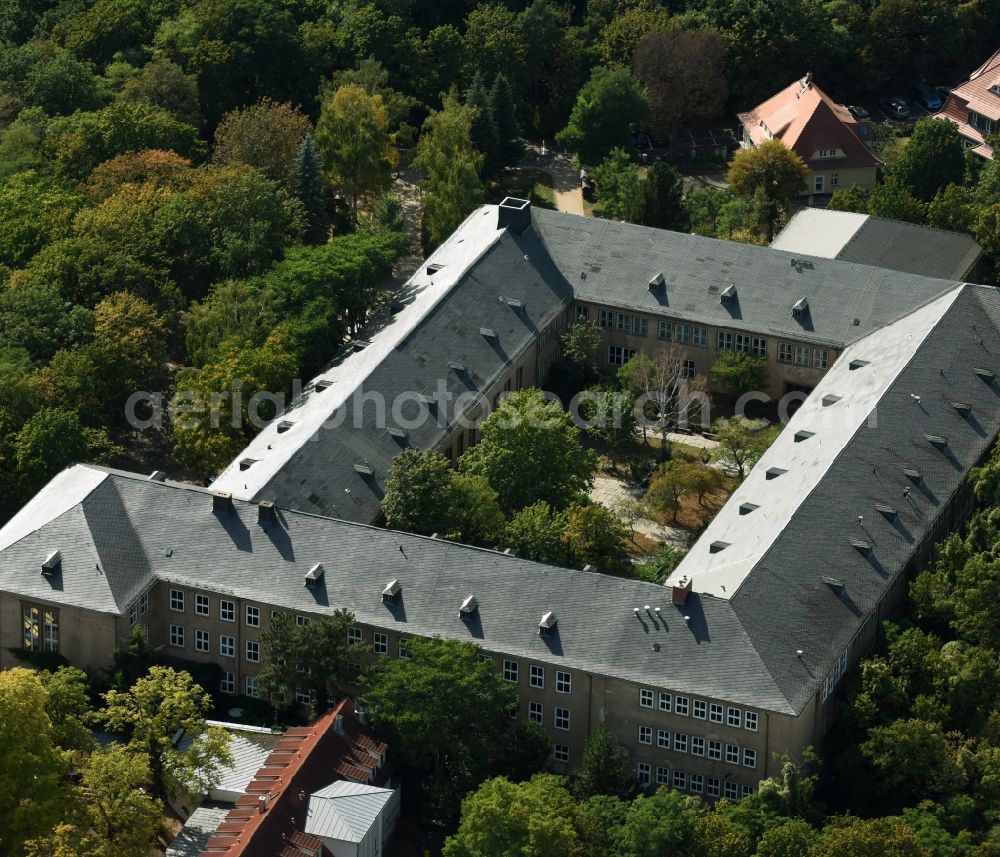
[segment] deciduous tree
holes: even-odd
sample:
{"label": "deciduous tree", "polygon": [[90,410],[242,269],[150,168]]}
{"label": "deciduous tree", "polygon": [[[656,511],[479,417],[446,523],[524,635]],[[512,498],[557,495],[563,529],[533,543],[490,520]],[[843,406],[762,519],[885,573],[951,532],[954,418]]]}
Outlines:
{"label": "deciduous tree", "polygon": [[639,400],[647,419],[655,420],[661,432],[662,449],[667,450],[667,431],[675,425],[686,425],[694,416],[696,408],[701,415],[706,399],[707,383],[702,376],[689,377],[685,352],[675,344],[658,349],[652,356],[640,351],[619,370],[620,377],[639,393]]}
{"label": "deciduous tree", "polygon": [[580,799],[601,795],[629,798],[636,792],[636,783],[626,752],[618,743],[614,735],[601,723],[592,731],[587,739],[580,766],[573,779],[573,792]]}
{"label": "deciduous tree", "polygon": [[303,138],[311,131],[311,122],[300,110],[289,103],[281,103],[266,97],[248,107],[234,109],[225,115],[216,130],[213,160],[221,164],[241,163],[259,170],[272,179],[281,183],[287,191],[294,192],[296,185],[296,161]]}
{"label": "deciduous tree", "polygon": [[744,352],[724,351],[719,354],[711,369],[713,379],[737,399],[749,392],[762,391],[767,387],[767,365],[763,358],[755,357]]}
{"label": "deciduous tree", "polygon": [[727,470],[735,473],[741,482],[777,436],[778,428],[769,426],[766,421],[752,421],[745,418],[734,417],[716,421],[711,428],[720,444],[713,453],[713,458]]}
{"label": "deciduous tree", "polygon": [[955,123],[930,117],[919,120],[915,125],[913,134],[902,150],[890,164],[889,173],[918,199],[926,203],[931,202],[939,190],[951,184],[959,185],[964,181],[965,173],[964,148]]}
{"label": "deciduous tree", "polygon": [[808,168],[802,159],[779,140],[771,139],[753,148],[739,150],[731,161],[727,176],[728,183],[742,196],[751,197],[758,193],[762,194],[767,204],[767,241],[773,237],[773,226],[780,213],[786,209],[791,200],[805,188],[809,172]]}
{"label": "deciduous tree", "polygon": [[577,154],[581,163],[591,165],[599,163],[616,147],[630,146],[630,132],[649,118],[649,106],[646,96],[639,83],[628,68],[609,69],[599,66],[592,73],[590,78],[580,91],[565,128],[555,136],[558,142]]}

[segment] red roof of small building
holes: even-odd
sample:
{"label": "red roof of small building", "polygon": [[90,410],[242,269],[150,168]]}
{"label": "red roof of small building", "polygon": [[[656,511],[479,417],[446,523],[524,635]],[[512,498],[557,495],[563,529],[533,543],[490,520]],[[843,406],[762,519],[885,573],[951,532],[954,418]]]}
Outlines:
{"label": "red roof of small building", "polygon": [[309,725],[287,730],[201,853],[205,857],[297,857],[304,855],[328,854],[320,840],[303,832],[309,797],[315,791],[338,779],[383,785],[390,773],[384,763],[387,745],[368,734],[357,720],[351,700],[345,700]]}
{"label": "red roof of small building", "polygon": [[971,111],[1000,124],[1000,90],[993,89],[1000,86],[1000,49],[970,75],[969,80],[952,90],[937,118],[946,118],[957,124],[962,135],[976,144],[973,151],[987,158],[992,158],[992,150],[985,142],[985,137],[982,131],[969,123],[967,114]]}
{"label": "red roof of small building", "polygon": [[[828,163],[844,167],[879,166],[881,162],[858,136],[858,124],[847,108],[834,102],[812,81],[811,74],[793,83],[750,111],[738,115],[755,146],[775,137],[798,154],[807,164]],[[844,157],[821,160],[815,156],[822,149],[838,149],[844,152]]]}

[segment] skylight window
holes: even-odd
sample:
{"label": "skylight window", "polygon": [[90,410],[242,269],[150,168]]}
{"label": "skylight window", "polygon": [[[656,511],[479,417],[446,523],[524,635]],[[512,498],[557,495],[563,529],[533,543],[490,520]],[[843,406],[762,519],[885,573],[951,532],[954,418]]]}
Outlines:
{"label": "skylight window", "polygon": [[804,430],[800,430],[795,433],[793,437],[795,443],[800,443],[816,435],[814,432]]}
{"label": "skylight window", "polygon": [[870,361],[859,359],[855,359],[850,361],[849,366],[849,371],[854,371],[870,364]]}
{"label": "skylight window", "polygon": [[860,539],[850,539],[850,545],[860,552],[866,554],[870,553],[872,550],[872,545],[867,541]]}
{"label": "skylight window", "polygon": [[940,448],[946,447],[948,444],[947,438],[939,435],[931,434],[925,434],[925,439],[933,445]]}
{"label": "skylight window", "polygon": [[772,480],[782,475],[788,470],[776,467],[771,467],[766,471],[765,476],[766,480]]}
{"label": "skylight window", "polygon": [[739,512],[740,516],[749,514],[758,509],[760,505],[748,502],[740,503]]}
{"label": "skylight window", "polygon": [[277,431],[279,434],[288,431],[294,424],[294,422],[287,420],[283,420],[278,423],[277,427]]}
{"label": "skylight window", "polygon": [[248,469],[255,463],[256,463],[257,459],[249,458],[240,459],[239,468],[242,472]]}
{"label": "skylight window", "polygon": [[495,329],[485,327],[481,327],[480,330],[481,335],[488,338],[497,338],[497,333]]}
{"label": "skylight window", "polygon": [[971,412],[971,407],[968,403],[960,402],[951,402],[952,407],[957,411],[963,416],[967,416]]}
{"label": "skylight window", "polygon": [[713,554],[718,553],[724,550],[731,544],[723,541],[715,541],[710,544],[709,548],[709,552]]}
{"label": "skylight window", "polygon": [[876,511],[888,518],[895,518],[897,514],[896,509],[890,505],[883,503],[876,503],[875,506]]}
{"label": "skylight window", "polygon": [[841,396],[833,394],[825,394],[821,400],[823,407],[828,407],[840,401],[842,398]]}

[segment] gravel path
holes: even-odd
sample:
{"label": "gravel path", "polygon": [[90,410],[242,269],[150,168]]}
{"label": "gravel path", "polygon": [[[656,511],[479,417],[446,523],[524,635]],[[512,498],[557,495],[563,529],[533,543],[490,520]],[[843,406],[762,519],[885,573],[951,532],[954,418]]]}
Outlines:
{"label": "gravel path", "polygon": [[[622,480],[606,476],[597,476],[590,494],[590,499],[621,515],[622,506],[641,498],[641,491],[630,487]],[[684,530],[665,526],[651,519],[643,517],[634,522],[635,531],[657,541],[673,543],[683,547],[687,545],[687,535]]]}
{"label": "gravel path", "polygon": [[571,155],[561,153],[530,144],[527,153],[519,166],[543,170],[552,176],[554,193],[557,209],[562,212],[585,216],[579,170]]}

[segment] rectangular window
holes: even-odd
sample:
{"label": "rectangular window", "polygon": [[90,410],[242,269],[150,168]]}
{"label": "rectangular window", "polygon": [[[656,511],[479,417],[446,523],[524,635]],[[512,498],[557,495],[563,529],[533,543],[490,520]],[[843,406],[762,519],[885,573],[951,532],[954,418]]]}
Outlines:
{"label": "rectangular window", "polygon": [[749,353],[751,346],[751,336],[744,334],[737,333],[735,336],[735,351],[740,352]]}
{"label": "rectangular window", "polygon": [[411,656],[409,646],[409,640],[405,638],[400,637],[398,641],[398,657],[402,659],[409,659]]}
{"label": "rectangular window", "polygon": [[721,742],[717,740],[709,739],[707,753],[709,759],[718,761],[721,760],[722,754],[722,746]]}
{"label": "rectangular window", "polygon": [[361,627],[353,626],[347,630],[347,639],[349,644],[360,644],[363,640],[363,631]]}
{"label": "rectangular window", "polygon": [[149,609],[149,595],[148,591],[142,594],[139,601],[140,615],[142,616],[147,614]]}
{"label": "rectangular window", "polygon": [[503,678],[509,682],[518,682],[518,665],[516,661],[506,660],[503,661]]}
{"label": "rectangular window", "polygon": [[169,629],[169,642],[171,646],[180,647],[184,647],[184,627],[180,625],[170,624]]}
{"label": "rectangular window", "polygon": [[724,794],[727,799],[734,800],[738,799],[738,788],[737,784],[727,780],[724,785]]}
{"label": "rectangular window", "polygon": [[572,682],[571,679],[571,674],[568,672],[556,671],[556,692],[559,693],[567,694],[571,693]]}
{"label": "rectangular window", "polygon": [[224,621],[235,622],[235,602],[228,600],[220,600],[220,618]]}
{"label": "rectangular window", "polygon": [[645,337],[648,333],[648,319],[643,316],[635,316],[633,319],[633,333],[636,335]]}
{"label": "rectangular window", "polygon": [[296,688],[295,693],[295,698],[296,702],[303,705],[311,705],[312,697],[311,691],[304,691]]}
{"label": "rectangular window", "polygon": [[373,636],[373,649],[375,654],[380,655],[387,654],[388,648],[388,634],[381,632],[375,632]]}
{"label": "rectangular window", "polygon": [[837,188],[839,185],[839,174],[831,174],[830,179],[830,184],[831,188]]}
{"label": "rectangular window", "polygon": [[672,709],[672,697],[670,693],[660,692],[659,695],[659,708],[661,711],[670,712]]}
{"label": "rectangular window", "polygon": [[708,776],[706,784],[706,794],[710,797],[718,797],[720,794],[720,782],[718,778]]}
{"label": "rectangular window", "polygon": [[169,597],[170,607],[171,610],[179,612],[183,612],[185,608],[185,594],[182,590],[170,589]]}
{"label": "rectangular window", "polygon": [[134,627],[137,623],[138,617],[138,608],[137,604],[133,604],[129,611],[129,626],[130,628]]}
{"label": "rectangular window", "polygon": [[636,776],[637,780],[640,785],[650,785],[651,767],[649,763],[639,762],[636,769]]}
{"label": "rectangular window", "polygon": [[741,786],[741,797],[745,798],[752,795],[756,792],[756,787],[752,785],[745,784]]}
{"label": "rectangular window", "polygon": [[676,714],[687,717],[689,709],[689,702],[687,697],[683,696],[677,696],[675,700],[675,705],[674,710]]}
{"label": "rectangular window", "polygon": [[611,311],[602,309],[599,314],[599,327],[611,329],[613,326],[613,315]]}
{"label": "rectangular window", "polygon": [[207,630],[199,629],[195,629],[194,634],[194,650],[200,652],[210,652],[209,633]]}
{"label": "rectangular window", "polygon": [[723,705],[716,703],[710,703],[709,708],[709,720],[714,723],[723,723]]}
{"label": "rectangular window", "polygon": [[792,363],[792,345],[783,342],[779,343],[778,358],[778,362],[788,364]]}
{"label": "rectangular window", "polygon": [[750,731],[757,731],[758,725],[758,716],[756,712],[749,711],[745,711],[744,716],[744,728]]}
{"label": "rectangular window", "polygon": [[660,748],[669,750],[671,745],[671,739],[670,732],[665,730],[659,729],[661,730],[657,730],[657,746]]}
{"label": "rectangular window", "polygon": [[554,713],[554,725],[556,729],[563,730],[570,730],[570,713],[569,709],[556,707]]}
{"label": "rectangular window", "polygon": [[260,662],[260,645],[258,641],[246,640],[246,661],[256,663]]}
{"label": "rectangular window", "polygon": [[209,597],[208,595],[196,593],[195,596],[195,611],[196,615],[206,616],[210,616],[210,608]]}
{"label": "rectangular window", "polygon": [[533,701],[528,701],[528,719],[537,723],[541,724],[544,722],[543,709],[543,705],[541,702]]}
{"label": "rectangular window", "polygon": [[683,323],[676,323],[675,328],[675,338],[678,343],[689,343],[689,329],[687,324]]}
{"label": "rectangular window", "polygon": [[618,330],[625,331],[627,332],[631,326],[631,318],[629,315],[622,313],[618,313],[616,319],[616,325]]}
{"label": "rectangular window", "polygon": [[37,606],[29,605],[23,605],[23,633],[22,638],[23,648],[30,651],[39,651],[41,644],[40,610]]}
{"label": "rectangular window", "polygon": [[619,346],[609,346],[609,364],[619,366],[625,365],[635,354],[635,350]]}
{"label": "rectangular window", "polygon": [[673,773],[673,787],[676,789],[682,789],[686,788],[687,780],[687,776],[685,772],[674,770]]}
{"label": "rectangular window", "polygon": [[730,706],[727,713],[727,725],[738,728],[741,726],[741,710]]}
{"label": "rectangular window", "polygon": [[309,617],[302,615],[296,615],[296,625],[300,627],[307,625],[310,622]]}
{"label": "rectangular window", "polygon": [[828,352],[823,349],[813,349],[813,367],[823,369],[827,368],[828,362]]}
{"label": "rectangular window", "polygon": [[235,638],[227,635],[220,635],[219,650],[220,657],[235,657]]}
{"label": "rectangular window", "polygon": [[638,739],[640,744],[648,745],[652,745],[652,727],[645,725],[639,725],[638,729],[639,735]]}
{"label": "rectangular window", "polygon": [[247,675],[245,678],[245,695],[252,698],[258,698],[260,693],[259,684],[259,677]]}
{"label": "rectangular window", "polygon": [[731,744],[726,744],[726,762],[732,764],[739,764],[740,758],[739,747]]}
{"label": "rectangular window", "polygon": [[707,705],[704,700],[694,699],[692,702],[692,716],[697,719],[705,720],[707,715]]}
{"label": "rectangular window", "polygon": [[235,693],[235,675],[231,672],[224,672],[220,682],[220,692],[231,695]]}
{"label": "rectangular window", "polygon": [[822,193],[824,190],[824,176],[820,175],[815,176],[814,191],[817,193]]}
{"label": "rectangular window", "polygon": [[767,353],[767,341],[765,338],[757,337],[752,337],[751,346],[751,355],[758,357],[766,357]]}
{"label": "rectangular window", "polygon": [[733,346],[733,335],[730,331],[719,330],[717,333],[717,350],[720,351],[732,350]]}
{"label": "rectangular window", "polygon": [[671,341],[673,334],[672,325],[671,321],[661,320],[658,323],[658,338],[665,341]]}
{"label": "rectangular window", "polygon": [[691,792],[698,793],[702,793],[704,785],[704,779],[703,775],[697,774],[691,774],[689,787]]}
{"label": "rectangular window", "polygon": [[656,783],[659,785],[670,785],[670,769],[662,766],[656,766]]}
{"label": "rectangular window", "polygon": [[55,610],[51,608],[45,608],[43,611],[43,630],[44,650],[47,652],[58,652],[59,648],[59,630],[57,614]]}
{"label": "rectangular window", "polygon": [[248,627],[260,627],[260,611],[259,607],[247,605],[245,609],[245,622]]}
{"label": "rectangular window", "polygon": [[553,747],[553,757],[554,761],[562,763],[569,763],[569,748],[565,745],[555,744]]}
{"label": "rectangular window", "polygon": [[756,767],[756,750],[748,748],[743,748],[743,767],[754,768]]}
{"label": "rectangular window", "polygon": [[683,365],[683,377],[690,379],[695,378],[696,370],[695,361],[689,359],[685,359]]}
{"label": "rectangular window", "polygon": [[809,367],[811,360],[811,348],[804,346],[795,346],[795,361],[796,365]]}
{"label": "rectangular window", "polygon": [[531,665],[529,669],[529,685],[534,688],[544,689],[544,668],[536,665]]}
{"label": "rectangular window", "polygon": [[648,708],[652,708],[654,704],[654,694],[652,690],[646,689],[640,689],[639,703],[641,707]]}
{"label": "rectangular window", "polygon": [[699,326],[694,326],[692,329],[693,333],[692,340],[693,345],[701,347],[706,347],[707,343],[707,328]]}
{"label": "rectangular window", "polygon": [[577,305],[576,308],[576,320],[587,320],[589,317],[589,310],[587,306]]}
{"label": "rectangular window", "polygon": [[687,752],[688,740],[687,734],[681,733],[674,733],[674,750],[677,752]]}
{"label": "rectangular window", "polygon": [[698,736],[691,736],[691,747],[690,751],[692,755],[699,756],[705,756],[705,738]]}

